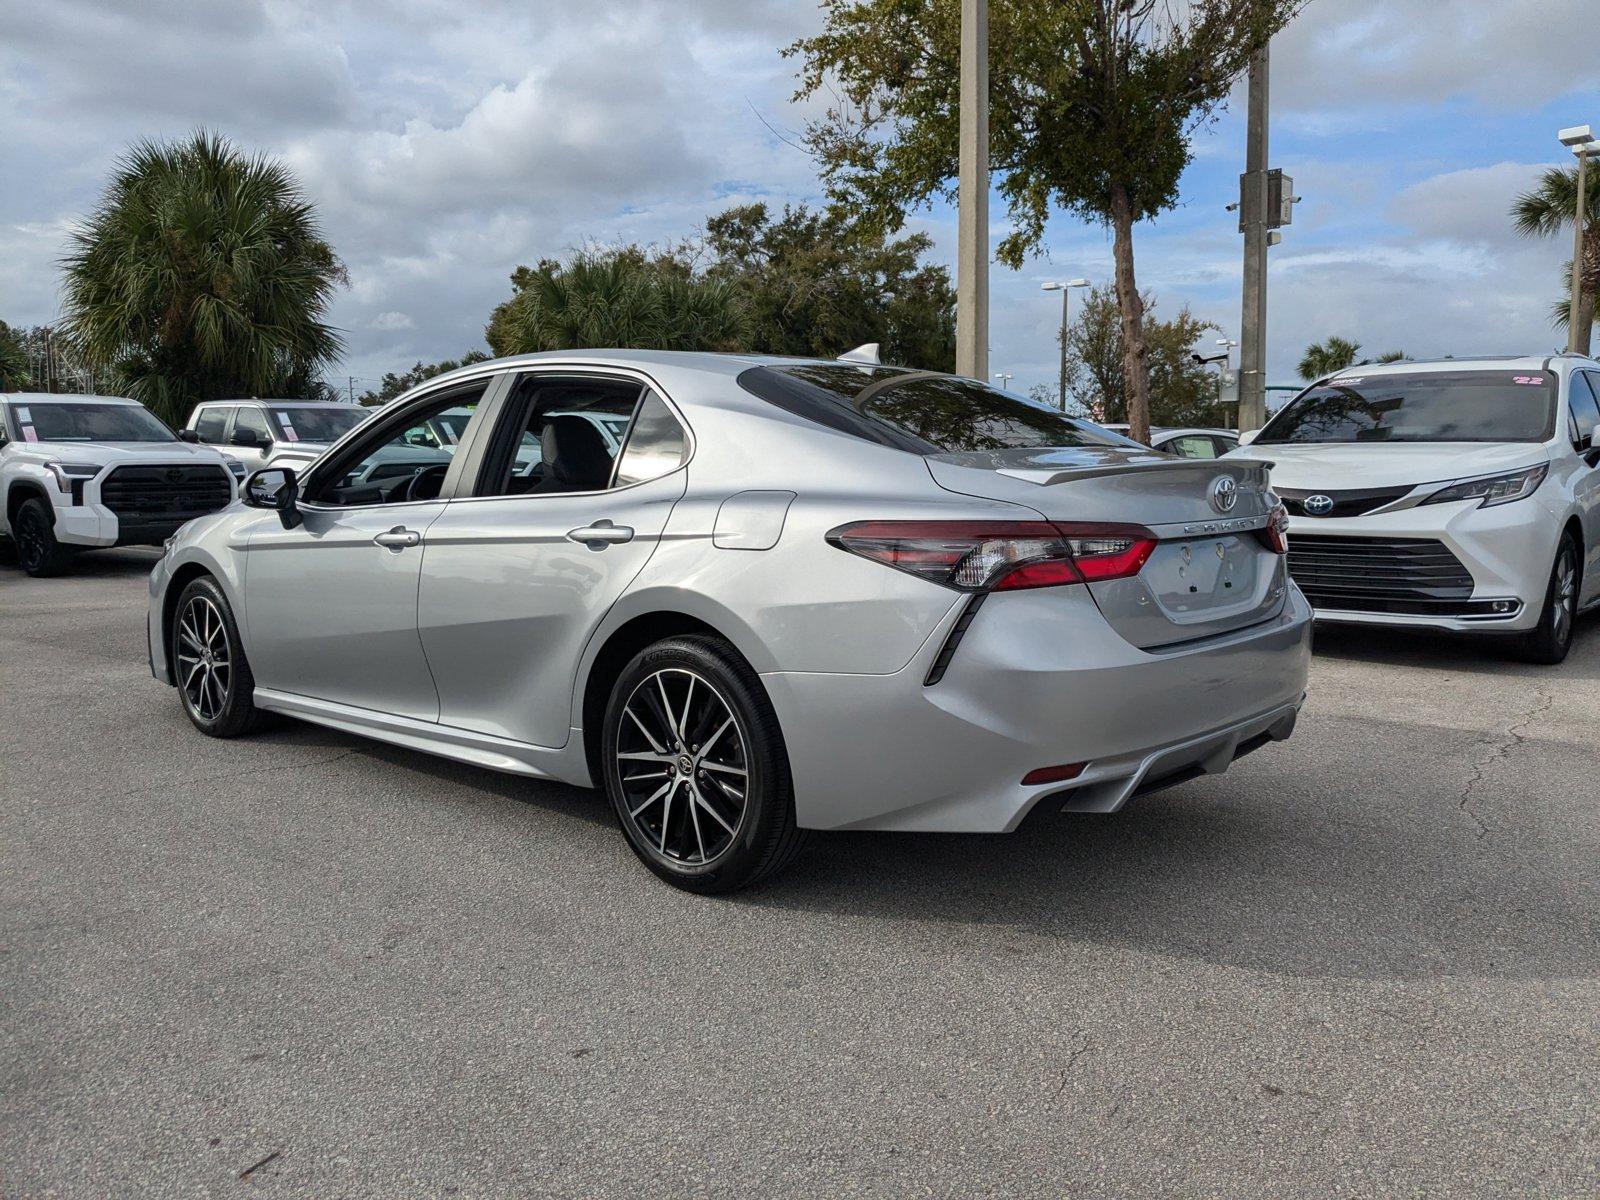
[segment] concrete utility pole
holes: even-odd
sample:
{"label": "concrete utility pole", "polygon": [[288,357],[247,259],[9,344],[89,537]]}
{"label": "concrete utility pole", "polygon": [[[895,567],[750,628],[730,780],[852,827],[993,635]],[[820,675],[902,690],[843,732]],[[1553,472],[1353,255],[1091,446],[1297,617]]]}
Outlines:
{"label": "concrete utility pole", "polygon": [[1248,77],[1248,102],[1246,170],[1241,193],[1241,221],[1244,232],[1243,293],[1238,402],[1238,426],[1241,431],[1260,428],[1265,422],[1265,371],[1267,288],[1268,212],[1268,179],[1269,49],[1264,46],[1251,62]]}
{"label": "concrete utility pole", "polygon": [[988,377],[988,215],[989,173],[988,0],[961,0],[958,216],[959,237],[957,271],[957,374],[985,381]]}

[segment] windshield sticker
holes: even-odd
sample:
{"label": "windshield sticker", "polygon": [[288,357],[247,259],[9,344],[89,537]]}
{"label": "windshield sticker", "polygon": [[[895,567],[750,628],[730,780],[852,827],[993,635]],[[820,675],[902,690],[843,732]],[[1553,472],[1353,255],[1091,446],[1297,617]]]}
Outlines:
{"label": "windshield sticker", "polygon": [[28,442],[38,442],[39,438],[33,425],[27,424],[21,426],[21,430],[24,440]]}
{"label": "windshield sticker", "polygon": [[282,420],[282,426],[286,439],[291,442],[299,441],[297,432],[294,428],[287,420]]}
{"label": "windshield sticker", "polygon": [[1513,384],[1522,385],[1542,386],[1545,382],[1543,376],[1516,376],[1513,380]]}
{"label": "windshield sticker", "polygon": [[23,406],[19,406],[16,410],[17,417],[20,424],[27,424],[31,423],[31,410],[27,407]]}

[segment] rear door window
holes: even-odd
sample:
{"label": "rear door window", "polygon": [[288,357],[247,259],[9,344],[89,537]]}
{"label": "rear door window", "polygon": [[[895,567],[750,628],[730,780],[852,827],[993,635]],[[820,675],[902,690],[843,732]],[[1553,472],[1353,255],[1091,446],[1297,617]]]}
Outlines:
{"label": "rear door window", "polygon": [[223,444],[226,435],[229,417],[232,411],[230,406],[213,405],[202,408],[196,422],[196,434],[200,441],[209,444]]}

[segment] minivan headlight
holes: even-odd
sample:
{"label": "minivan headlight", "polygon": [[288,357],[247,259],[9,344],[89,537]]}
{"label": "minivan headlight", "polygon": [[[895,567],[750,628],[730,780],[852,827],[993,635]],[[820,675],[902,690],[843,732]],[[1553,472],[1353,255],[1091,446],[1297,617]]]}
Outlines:
{"label": "minivan headlight", "polygon": [[1444,503],[1477,499],[1482,500],[1478,507],[1485,508],[1516,501],[1532,494],[1544,480],[1550,464],[1544,463],[1516,472],[1449,483],[1423,500],[1422,504]]}

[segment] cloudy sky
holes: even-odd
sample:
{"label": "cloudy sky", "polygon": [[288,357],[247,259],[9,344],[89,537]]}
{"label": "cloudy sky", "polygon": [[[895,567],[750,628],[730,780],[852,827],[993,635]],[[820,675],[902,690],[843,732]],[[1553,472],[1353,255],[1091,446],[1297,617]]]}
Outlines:
{"label": "cloudy sky", "polygon": [[[800,128],[808,113],[791,103],[793,66],[778,49],[821,24],[810,0],[318,0],[0,0],[5,32],[0,58],[0,317],[16,325],[52,320],[60,304],[55,264],[71,224],[91,207],[117,154],[134,138],[180,136],[201,124],[283,157],[297,170],[352,278],[333,315],[349,339],[346,372],[362,380],[482,345],[482,327],[514,267],[587,241],[658,241],[690,235],[707,215],[735,202],[816,200],[813,164],[775,132]],[[1290,172],[1304,200],[1271,261],[1271,380],[1288,383],[1303,346],[1330,333],[1417,355],[1550,350],[1559,342],[1546,317],[1568,244],[1519,241],[1504,214],[1514,195],[1544,165],[1562,161],[1558,127],[1600,120],[1600,58],[1592,47],[1593,0],[1318,0],[1274,46],[1272,163]],[[1179,208],[1136,232],[1139,280],[1168,314],[1184,303],[1237,336],[1241,245],[1229,212],[1243,155],[1242,98],[1198,139]],[[1047,255],[1018,272],[994,268],[991,369],[1015,373],[1014,388],[1053,381],[1057,303],[1038,284],[1060,276],[1110,277],[1110,241],[1103,229],[1060,218],[1050,226]],[[943,208],[913,218],[954,261],[954,214]]]}

